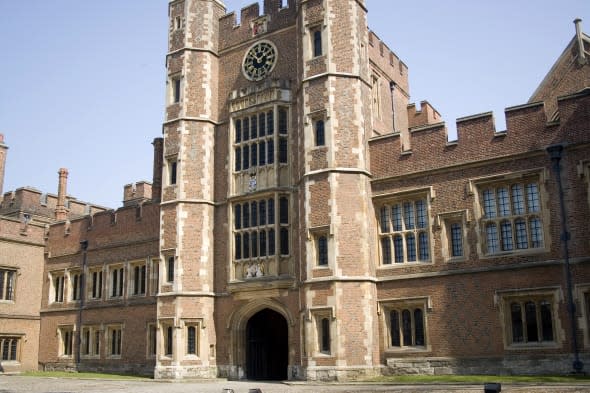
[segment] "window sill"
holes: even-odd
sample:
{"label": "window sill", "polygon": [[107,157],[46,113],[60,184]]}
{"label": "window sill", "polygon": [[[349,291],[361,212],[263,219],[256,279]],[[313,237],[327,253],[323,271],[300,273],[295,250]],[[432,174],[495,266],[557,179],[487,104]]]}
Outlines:
{"label": "window sill", "polygon": [[395,269],[411,267],[415,266],[419,266],[434,265],[433,261],[414,261],[410,262],[397,263],[387,264],[380,264],[377,268],[382,270]]}
{"label": "window sill", "polygon": [[430,352],[430,348],[422,346],[409,346],[407,347],[388,347],[385,351],[386,354],[413,353],[423,353]]}
{"label": "window sill", "polygon": [[507,257],[513,256],[532,255],[537,255],[549,252],[549,250],[545,248],[531,248],[527,249],[519,249],[508,251],[502,251],[492,254],[480,254],[479,257],[481,259],[489,259]]}
{"label": "window sill", "polygon": [[121,355],[109,355],[108,354],[107,359],[114,360],[120,360],[122,358]]}
{"label": "window sill", "polygon": [[529,343],[514,343],[510,344],[505,347],[506,350],[534,350],[557,349],[562,347],[560,343],[556,342],[533,342]]}
{"label": "window sill", "polygon": [[10,300],[0,299],[0,304],[13,304],[15,303],[14,299]]}

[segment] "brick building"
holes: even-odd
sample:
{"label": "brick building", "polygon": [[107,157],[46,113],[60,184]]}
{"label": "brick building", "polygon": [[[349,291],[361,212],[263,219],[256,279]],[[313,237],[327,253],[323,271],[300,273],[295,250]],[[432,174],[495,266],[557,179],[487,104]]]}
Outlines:
{"label": "brick building", "polygon": [[154,373],[156,378],[345,379],[399,373],[563,373],[590,361],[590,159],[590,40],[576,20],[576,34],[527,104],[506,109],[507,131],[496,131],[491,112],[457,119],[458,140],[450,142],[440,115],[429,103],[409,104],[408,68],[367,26],[364,0],[265,0],[262,14],[257,3],[241,9],[241,23],[216,0],[172,0],[169,5],[169,52],[167,56],[167,106],[162,138],[154,140],[154,181],[125,186],[123,207],[114,211],[89,211],[75,218],[58,197],[54,218],[36,244],[45,244],[37,322],[40,338],[38,361],[42,367]]}

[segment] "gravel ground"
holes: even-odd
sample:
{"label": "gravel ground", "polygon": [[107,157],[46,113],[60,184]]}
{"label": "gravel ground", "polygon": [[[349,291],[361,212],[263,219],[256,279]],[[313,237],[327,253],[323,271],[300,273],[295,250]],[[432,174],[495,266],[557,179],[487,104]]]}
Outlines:
{"label": "gravel ground", "polygon": [[[249,393],[253,389],[259,388],[262,393],[319,393],[328,392],[351,393],[387,392],[394,393],[428,392],[447,393],[463,393],[484,392],[483,385],[412,385],[386,384],[319,384],[297,383],[244,382],[220,380],[200,382],[125,381],[35,377],[9,376],[0,376],[0,393],[113,393],[117,392],[138,393],[232,393],[223,389],[233,389],[233,393]],[[519,384],[502,384],[502,393],[510,392],[551,393],[590,393],[590,383],[579,384],[547,384],[539,386]]]}

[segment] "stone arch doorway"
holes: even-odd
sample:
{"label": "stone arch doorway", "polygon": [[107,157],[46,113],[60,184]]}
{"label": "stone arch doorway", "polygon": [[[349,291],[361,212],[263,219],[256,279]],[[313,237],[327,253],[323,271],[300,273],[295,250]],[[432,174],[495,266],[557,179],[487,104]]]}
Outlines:
{"label": "stone arch doorway", "polygon": [[248,321],[246,327],[246,373],[248,379],[257,380],[286,380],[288,376],[288,325],[286,319],[279,313],[268,308],[265,308],[252,316]]}

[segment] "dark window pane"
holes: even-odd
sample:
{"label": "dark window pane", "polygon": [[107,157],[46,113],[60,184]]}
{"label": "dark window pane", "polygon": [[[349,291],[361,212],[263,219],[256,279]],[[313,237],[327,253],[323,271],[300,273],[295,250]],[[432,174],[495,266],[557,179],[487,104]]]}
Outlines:
{"label": "dark window pane", "polygon": [[406,237],[407,254],[407,258],[408,262],[416,261],[416,245],[415,236],[413,233],[409,233]]}
{"label": "dark window pane", "polygon": [[245,170],[249,168],[249,147],[250,146],[246,145],[242,147],[242,169]]}
{"label": "dark window pane", "polygon": [[279,209],[280,223],[283,224],[288,224],[289,222],[289,209],[288,198],[282,196],[279,200]]}
{"label": "dark window pane", "polygon": [[401,235],[395,235],[393,239],[394,240],[394,244],[395,262],[398,263],[404,263],[403,239]]}
{"label": "dark window pane", "polygon": [[259,136],[261,137],[265,135],[266,129],[266,116],[264,113],[260,113],[258,117],[259,121],[258,119],[259,125],[258,123],[259,129]]}
{"label": "dark window pane", "polygon": [[243,236],[243,255],[245,259],[250,258],[250,247],[249,249],[250,243],[250,238],[249,233],[244,233]]}
{"label": "dark window pane", "polygon": [[243,220],[242,225],[243,223],[243,228],[247,228],[250,226],[249,221],[250,212],[249,211],[249,205],[248,203],[244,203],[243,208]]}
{"label": "dark window pane", "polygon": [[236,147],[235,150],[235,171],[240,171],[241,169],[241,159],[242,161],[241,153],[241,149],[240,147]]}
{"label": "dark window pane", "polygon": [[259,225],[261,226],[266,225],[266,202],[267,201],[263,200],[259,202]]}
{"label": "dark window pane", "polygon": [[390,325],[391,345],[393,346],[397,346],[397,347],[401,346],[400,336],[399,313],[398,311],[394,310],[392,310],[390,314]]}
{"label": "dark window pane", "polygon": [[425,344],[424,324],[423,313],[421,309],[415,309],[414,312],[415,334],[415,345],[422,346],[426,345]]}
{"label": "dark window pane", "polygon": [[287,163],[288,161],[288,145],[287,138],[280,138],[279,141],[279,163]]}
{"label": "dark window pane", "polygon": [[539,341],[538,332],[537,318],[536,313],[536,306],[534,302],[526,302],[525,305],[525,314],[526,326],[527,342]]}
{"label": "dark window pane", "polygon": [[251,208],[250,206],[251,212],[250,210],[251,220],[251,226],[254,227],[258,225],[257,223],[258,217],[257,206],[258,208],[258,203],[254,201],[255,202],[251,202]]}
{"label": "dark window pane", "polygon": [[524,341],[523,332],[523,326],[521,308],[520,304],[516,303],[511,303],[511,311],[512,333],[512,341],[516,343]]}
{"label": "dark window pane", "polygon": [[241,142],[242,132],[242,124],[240,119],[237,119],[235,122],[235,142],[237,143]]}
{"label": "dark window pane", "polygon": [[270,135],[274,133],[274,119],[273,112],[272,110],[268,112],[267,113],[267,134]]}
{"label": "dark window pane", "polygon": [[325,236],[320,236],[318,239],[318,265],[323,266],[328,265],[328,246],[327,237]]}
{"label": "dark window pane", "polygon": [[541,319],[542,335],[542,341],[553,341],[553,326],[552,319],[551,304],[546,301],[542,301],[540,304]]}
{"label": "dark window pane", "polygon": [[266,160],[268,164],[273,164],[274,162],[274,142],[272,139],[267,141],[267,160]]}
{"label": "dark window pane", "polygon": [[403,345],[406,346],[411,346],[412,344],[412,330],[411,315],[410,311],[406,309],[402,311],[402,323]]}
{"label": "dark window pane", "polygon": [[281,228],[280,231],[280,251],[281,255],[288,255],[289,253],[289,236],[288,229],[286,228]]}
{"label": "dark window pane", "polygon": [[234,206],[234,223],[235,229],[241,229],[241,218],[242,214],[241,209],[241,205],[238,204]]}
{"label": "dark window pane", "polygon": [[382,264],[391,264],[392,262],[391,244],[391,240],[390,237],[383,237],[381,240],[382,262]]}
{"label": "dark window pane", "polygon": [[463,256],[462,237],[462,229],[460,223],[453,223],[451,226],[451,241],[452,257]]}
{"label": "dark window pane", "polygon": [[275,231],[274,229],[270,229],[268,232],[268,255],[270,256],[275,255]]}
{"label": "dark window pane", "polygon": [[322,338],[321,343],[321,351],[324,352],[329,353],[330,351],[330,326],[329,319],[324,317],[321,321]]}
{"label": "dark window pane", "polygon": [[274,199],[268,199],[268,223],[269,225],[273,225],[275,222]]}
{"label": "dark window pane", "polygon": [[242,258],[242,254],[241,250],[242,250],[241,240],[241,236],[238,232],[238,234],[235,234],[235,259],[238,260]]}
{"label": "dark window pane", "polygon": [[257,232],[253,232],[252,234],[251,232],[251,251],[252,257],[258,257],[258,239]]}
{"label": "dark window pane", "polygon": [[324,121],[319,119],[316,123],[316,127],[315,144],[317,146],[321,146],[325,145],[325,138]]}
{"label": "dark window pane", "polygon": [[322,40],[321,31],[316,29],[313,33],[313,47],[314,57],[321,56],[322,54]]}
{"label": "dark window pane", "polygon": [[244,118],[243,121],[243,141],[246,141],[250,139],[250,132],[249,134],[250,127],[249,118]]}
{"label": "dark window pane", "polygon": [[255,115],[251,117],[251,132],[250,136],[252,140],[253,139],[257,138],[258,134],[257,123],[257,116]]}
{"label": "dark window pane", "polygon": [[266,163],[266,143],[265,141],[261,141],[260,143],[259,141],[258,151],[259,155],[258,164],[260,166],[264,166]]}
{"label": "dark window pane", "polygon": [[279,117],[278,121],[279,133],[282,134],[287,134],[288,127],[287,122],[287,110],[283,108],[282,108],[280,109],[279,110]]}
{"label": "dark window pane", "polygon": [[266,243],[267,245],[266,238],[266,230],[265,232],[264,230],[260,232],[259,240],[260,244],[260,256],[264,257],[265,256],[267,255],[267,248]]}
{"label": "dark window pane", "polygon": [[254,143],[250,146],[251,150],[251,154],[250,152],[251,158],[251,167],[255,167],[258,165],[257,162],[258,156],[257,149],[257,145],[258,144]]}
{"label": "dark window pane", "polygon": [[190,354],[196,354],[196,330],[194,326],[190,326],[188,327],[187,336],[187,353]]}

